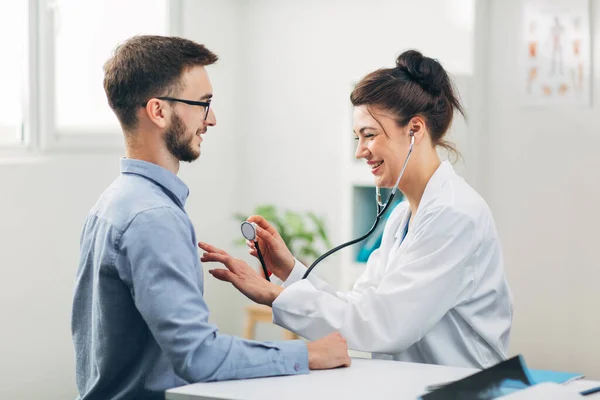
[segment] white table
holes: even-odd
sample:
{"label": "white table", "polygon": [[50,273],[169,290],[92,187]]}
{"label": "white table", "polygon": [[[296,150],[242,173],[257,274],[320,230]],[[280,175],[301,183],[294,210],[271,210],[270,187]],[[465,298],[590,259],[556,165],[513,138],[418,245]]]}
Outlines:
{"label": "white table", "polygon": [[[309,374],[302,375],[194,384],[166,391],[166,400],[313,400],[322,399],[367,400],[392,399],[396,400],[409,399],[414,400],[426,392],[425,387],[431,384],[459,379],[477,371],[472,369],[442,366],[356,358],[352,360],[352,367],[321,371],[313,371]],[[600,385],[600,382],[581,380],[570,383],[568,387],[577,392]],[[581,399],[600,399],[596,393]]]}

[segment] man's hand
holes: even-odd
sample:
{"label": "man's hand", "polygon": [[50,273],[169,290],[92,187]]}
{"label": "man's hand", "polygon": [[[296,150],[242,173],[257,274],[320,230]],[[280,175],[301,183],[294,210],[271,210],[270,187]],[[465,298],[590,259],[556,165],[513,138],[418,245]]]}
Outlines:
{"label": "man's hand", "polygon": [[309,368],[313,370],[336,368],[337,367],[347,367],[351,365],[351,360],[348,354],[348,347],[345,339],[338,333],[335,332],[318,340],[308,343],[307,346],[308,350]]}
{"label": "man's hand", "polygon": [[[258,215],[253,215],[247,219],[247,221],[256,223],[258,226],[256,230],[260,249],[264,259],[266,268],[283,281],[287,279],[293,268],[295,263],[294,257],[277,231],[266,219]],[[250,254],[258,258],[255,244],[251,241],[246,241],[250,250]]]}
{"label": "man's hand", "polygon": [[201,257],[201,262],[220,262],[228,269],[213,269],[209,271],[214,277],[222,281],[230,282],[241,292],[250,299],[257,303],[271,306],[273,302],[284,289],[276,285],[271,283],[252,269],[247,263],[242,260],[233,258],[224,251],[205,243],[201,242],[197,245],[206,252]]}

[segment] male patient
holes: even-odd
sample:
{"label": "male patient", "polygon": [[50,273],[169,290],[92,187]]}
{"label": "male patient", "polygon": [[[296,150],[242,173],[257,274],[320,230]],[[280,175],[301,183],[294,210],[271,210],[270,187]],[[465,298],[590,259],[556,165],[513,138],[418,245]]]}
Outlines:
{"label": "male patient", "polygon": [[181,161],[190,162],[199,157],[202,137],[217,122],[210,106],[212,89],[205,67],[215,62],[218,57],[202,45],[177,37],[137,36],[120,45],[105,66],[104,88],[110,105],[121,124],[126,144],[126,158],[121,159],[121,174],[103,193],[87,217],[81,237],[81,250],[73,304],[72,331],[76,355],[76,381],[81,399],[163,399],[165,389],[195,382],[307,373],[309,369],[326,369],[350,364],[345,341],[338,333],[307,344],[303,341],[257,342],[219,334],[217,327],[208,323],[208,310],[203,298],[203,275],[198,253],[195,231],[185,210],[188,188],[177,176]]}

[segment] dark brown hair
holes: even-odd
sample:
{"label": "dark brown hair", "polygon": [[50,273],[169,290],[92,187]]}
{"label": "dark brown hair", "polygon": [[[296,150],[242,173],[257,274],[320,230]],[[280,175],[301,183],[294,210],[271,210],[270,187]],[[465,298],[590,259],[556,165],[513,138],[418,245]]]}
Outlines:
{"label": "dark brown hair", "polygon": [[464,109],[460,102],[455,88],[449,76],[438,61],[424,56],[420,52],[413,50],[407,50],[396,59],[396,68],[380,69],[365,76],[356,86],[351,94],[351,101],[354,106],[365,105],[377,106],[394,116],[399,127],[405,127],[412,117],[419,115],[424,118],[432,141],[434,145],[443,147],[458,157],[458,153],[452,144],[443,139],[452,121],[454,110],[458,111],[466,118]]}
{"label": "dark brown hair", "polygon": [[181,89],[180,78],[184,70],[196,66],[205,66],[215,63],[218,57],[202,45],[186,39],[177,37],[155,36],[134,36],[115,48],[114,55],[104,64],[104,88],[110,106],[117,116],[124,130],[129,131],[135,129],[138,121],[136,116],[137,108],[145,104],[150,98],[163,95],[173,95]]}

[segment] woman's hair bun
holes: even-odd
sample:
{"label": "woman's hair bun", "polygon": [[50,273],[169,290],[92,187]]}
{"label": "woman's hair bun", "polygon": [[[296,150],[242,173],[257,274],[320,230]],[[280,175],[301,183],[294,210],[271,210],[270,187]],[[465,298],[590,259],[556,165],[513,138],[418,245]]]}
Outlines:
{"label": "woman's hair bun", "polygon": [[427,92],[435,96],[440,95],[443,91],[448,78],[443,68],[438,61],[428,57],[424,57],[423,54],[415,50],[409,50],[402,53],[396,60],[396,64],[397,68],[407,73],[411,79],[418,84]]}

